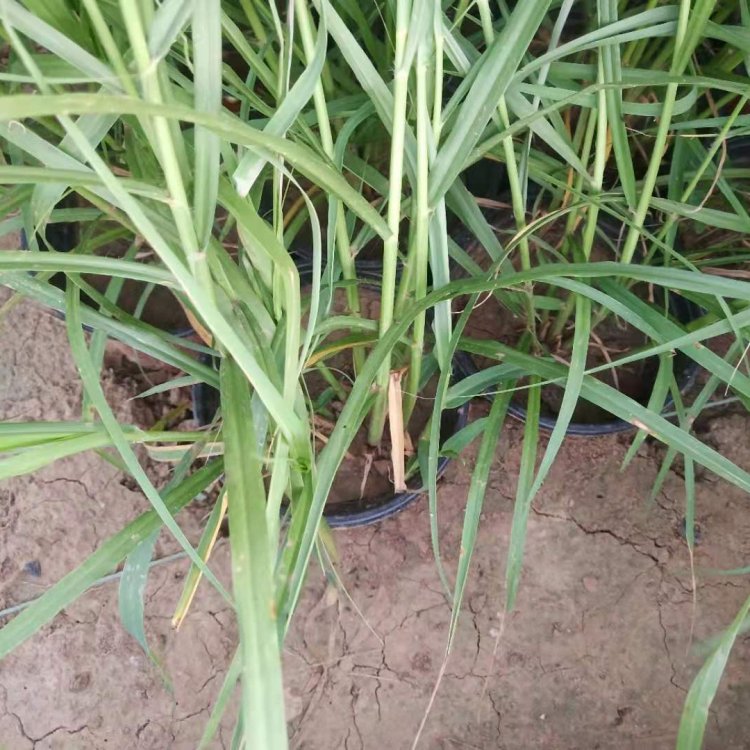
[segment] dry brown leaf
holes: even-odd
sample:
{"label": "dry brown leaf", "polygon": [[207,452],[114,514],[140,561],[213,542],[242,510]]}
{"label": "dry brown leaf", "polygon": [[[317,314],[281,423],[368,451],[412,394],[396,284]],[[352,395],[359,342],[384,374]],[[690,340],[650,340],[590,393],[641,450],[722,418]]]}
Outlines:
{"label": "dry brown leaf", "polygon": [[364,496],[366,484],[373,463],[374,455],[372,452],[368,452],[365,457],[365,464],[363,472],[363,475],[360,487],[360,494],[359,499],[362,500]]}
{"label": "dry brown leaf", "polygon": [[391,372],[388,387],[388,399],[389,421],[391,444],[391,459],[393,470],[393,480],[395,492],[402,492],[406,490],[405,475],[405,457],[403,411],[401,381],[404,372],[400,370]]}

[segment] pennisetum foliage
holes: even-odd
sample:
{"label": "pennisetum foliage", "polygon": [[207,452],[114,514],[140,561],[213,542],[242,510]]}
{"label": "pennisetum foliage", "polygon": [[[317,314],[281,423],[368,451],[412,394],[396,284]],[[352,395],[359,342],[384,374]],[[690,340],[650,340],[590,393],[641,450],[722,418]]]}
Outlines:
{"label": "pennisetum foliage", "polygon": [[[522,457],[506,569],[506,610],[516,604],[529,509],[582,402],[637,427],[629,458],[648,434],[668,446],[661,478],[678,455],[685,459],[687,546],[692,554],[696,463],[750,492],[750,475],[695,437],[691,425],[717,394],[750,406],[750,382],[743,364],[750,313],[750,286],[742,273],[750,224],[746,199],[750,165],[747,132],[750,11],[745,1],[526,0],[522,2],[391,0],[362,4],[341,0],[58,0],[0,0],[0,33],[3,39],[0,111],[2,235],[23,233],[28,248],[0,253],[0,281],[16,293],[64,314],[71,347],[86,393],[79,422],[0,424],[0,478],[23,474],[83,450],[113,451],[153,506],[0,630],[0,655],[9,652],[125,559],[130,571],[149,563],[153,534],[165,525],[193,565],[175,620],[182,620],[200,578],[219,589],[236,611],[240,643],[201,744],[207,747],[238,681],[242,692],[238,746],[273,749],[287,747],[280,654],[318,538],[331,485],[358,429],[373,447],[389,441],[396,484],[421,469],[431,509],[433,549],[454,615],[446,639],[449,653],[459,616],[491,462],[511,404],[525,411]],[[192,432],[145,431],[117,422],[98,382],[106,340],[114,338],[183,371],[175,386],[202,382],[219,389],[221,407],[210,427]],[[468,494],[458,566],[447,572],[441,562],[435,470],[440,452],[440,412],[484,393],[492,397]],[[717,644],[687,697],[677,746],[699,748],[709,708],[734,639],[747,623],[747,604]],[[140,314],[149,291],[158,287],[171,293],[196,332],[189,340],[145,321]],[[196,548],[173,519],[177,510],[219,481],[222,491]],[[490,296],[516,325],[512,342],[472,337],[472,309]],[[216,529],[229,511],[233,590],[224,591],[208,565]],[[325,407],[304,385],[314,372],[343,404],[323,445],[315,439],[315,414]],[[430,418],[413,457],[405,441],[420,392],[431,375],[437,379]],[[170,452],[174,469],[166,488],[156,489],[139,463],[134,446]],[[615,372],[648,361],[658,363],[647,395],[639,401],[617,387]],[[594,362],[590,356],[611,321],[639,334],[638,345]],[[80,229],[71,253],[50,251],[45,230],[74,221]],[[142,632],[142,605],[132,604],[132,576],[122,575],[123,620],[132,633]],[[683,398],[681,360],[710,373],[698,393]],[[461,350],[489,365],[458,383],[451,363]],[[546,392],[562,388],[549,438],[539,446]],[[127,312],[117,302],[123,279],[143,284],[142,303]],[[365,290],[377,298],[380,313],[370,319],[361,301]],[[727,353],[713,352],[710,340],[727,333],[734,339]],[[464,448],[479,432],[469,426],[452,443]],[[362,257],[377,265],[377,281],[360,271]],[[117,240],[126,248],[116,259],[100,252]],[[676,303],[690,303],[690,319],[675,314]],[[349,382],[337,377],[343,352]],[[65,290],[49,282],[62,271]],[[91,274],[110,280],[94,289]]]}

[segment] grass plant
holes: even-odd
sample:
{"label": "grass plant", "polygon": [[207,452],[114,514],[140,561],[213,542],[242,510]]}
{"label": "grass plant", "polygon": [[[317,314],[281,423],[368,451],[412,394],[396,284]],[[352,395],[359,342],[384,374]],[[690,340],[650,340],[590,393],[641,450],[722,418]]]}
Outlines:
{"label": "grass plant", "polygon": [[[664,474],[679,453],[686,463],[686,519],[695,517],[695,463],[750,492],[750,474],[696,438],[691,426],[718,393],[750,406],[750,382],[745,365],[750,296],[746,276],[748,163],[727,158],[727,145],[749,132],[750,12],[746,0],[657,2],[541,0],[519,2],[399,0],[385,2],[220,0],[0,0],[0,32],[4,39],[0,107],[2,235],[23,231],[30,247],[0,253],[0,283],[63,314],[88,405],[78,423],[0,423],[0,478],[24,474],[82,450],[108,451],[135,479],[153,506],[0,630],[0,655],[7,654],[123,560],[136,571],[150,560],[154,532],[163,526],[177,539],[193,566],[189,582],[214,584],[235,608],[241,641],[202,743],[207,746],[237,681],[243,690],[237,746],[274,749],[287,747],[280,653],[315,550],[330,488],[357,430],[366,428],[370,444],[380,444],[386,425],[408,424],[426,372],[436,367],[440,381],[419,459],[430,504],[434,550],[440,562],[436,481],[440,413],[489,389],[495,391],[468,493],[458,569],[441,572],[453,610],[447,653],[459,619],[488,473],[511,398],[524,398],[527,414],[506,573],[506,611],[515,607],[529,510],[557,455],[579,400],[587,400],[637,427],[630,456],[647,435],[667,445]],[[184,383],[204,382],[221,390],[221,412],[209,429],[175,434],[118,424],[98,382],[106,340],[114,339],[181,369]],[[613,316],[645,334],[648,344],[599,366],[601,371],[654,356],[661,361],[649,402],[641,404],[596,378],[586,359],[598,325]],[[316,450],[304,374],[341,351],[334,337],[344,335],[354,379],[324,447]],[[196,344],[150,325],[117,306],[123,278],[170,289],[201,337]],[[677,747],[697,748],[732,642],[748,616],[745,606],[697,677],[685,704]],[[456,316],[454,301],[494,293],[527,329],[516,346],[473,340],[464,333],[472,305]],[[466,185],[465,175],[475,165],[507,175],[506,214],[514,230],[502,238]],[[173,518],[176,511],[218,481],[224,475],[222,504],[195,548]],[[164,489],[153,486],[132,448],[155,443],[175,449],[174,476]],[[224,507],[229,509],[233,588],[225,592],[211,571],[209,556]],[[363,317],[357,259],[372,250],[381,267],[378,321]],[[712,374],[697,397],[684,404],[673,364],[676,350]],[[554,430],[540,449],[540,393],[551,382],[565,387]],[[45,226],[79,221],[81,241],[70,253],[50,252],[43,239]],[[498,362],[465,382],[452,382],[451,360],[460,349]],[[122,574],[123,622],[137,637],[142,631],[143,606],[132,590],[137,576]],[[623,226],[622,241],[607,262],[591,256],[605,216]],[[151,252],[147,260],[96,254],[115,235]],[[569,362],[556,361],[540,334],[543,324],[569,339]],[[570,239],[555,252],[537,251],[544,226],[560,223]],[[691,301],[702,313],[688,324],[675,319],[664,300],[673,295]],[[470,233],[487,254],[481,267],[455,241],[457,226]],[[313,272],[303,281],[292,253],[303,245]],[[104,294],[90,288],[85,274],[105,275],[112,280]],[[714,353],[710,340],[728,333],[734,340],[727,354]],[[348,310],[338,314],[331,303],[335,288],[343,288]],[[210,447],[221,454],[198,470],[191,464]],[[637,283],[661,291],[654,301],[634,293]],[[389,396],[389,384],[403,372],[403,397]],[[408,457],[396,449],[393,474],[402,476]],[[48,283],[52,272],[66,274],[65,292]],[[199,352],[220,359],[219,373],[196,357]],[[470,425],[453,445],[465,445],[479,433]],[[678,419],[661,415],[671,394]],[[77,208],[59,206],[72,193]]]}

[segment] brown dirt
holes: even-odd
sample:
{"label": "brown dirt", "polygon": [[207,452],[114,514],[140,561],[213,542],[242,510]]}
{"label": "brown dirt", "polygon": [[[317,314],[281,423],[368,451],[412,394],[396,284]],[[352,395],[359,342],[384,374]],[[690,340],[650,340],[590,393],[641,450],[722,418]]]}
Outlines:
{"label": "brown dirt", "polygon": [[[419,747],[431,750],[550,748],[554,750],[672,748],[685,692],[700,663],[688,644],[693,610],[687,553],[681,535],[683,493],[678,475],[672,474],[652,509],[644,504],[664,451],[646,444],[626,473],[618,469],[628,441],[623,437],[567,441],[531,513],[522,585],[516,611],[506,619],[500,640],[504,566],[520,450],[520,427],[507,425],[491,473],[472,572],[455,646]],[[433,563],[425,503],[418,503],[396,518],[370,528],[336,533],[344,592],[328,587],[314,568],[285,650],[291,746],[299,750],[410,748],[442,662],[449,615]],[[146,595],[146,634],[163,659],[174,688],[170,694],[139,648],[118,623],[116,589],[111,584],[90,592],[0,664],[0,747],[15,750],[61,748],[131,750],[195,747],[236,642],[234,619],[223,600],[203,586],[184,627],[176,633],[168,623],[187,567],[181,562],[153,569]],[[62,461],[34,475],[5,481],[0,488],[0,607],[38,595],[147,505],[115,469],[92,454]],[[80,391],[60,323],[26,303],[16,309],[1,330],[0,415],[3,419],[74,419],[79,408]],[[703,472],[698,484],[699,568],[742,566],[750,556],[750,523],[746,496]],[[709,720],[706,749],[749,749],[750,636],[739,638]],[[747,580],[699,576],[694,636],[698,642],[728,625],[748,593]],[[439,495],[443,550],[449,568],[455,567],[471,464],[470,457],[453,465]],[[704,439],[750,470],[749,417],[727,414],[702,425]],[[188,535],[196,540],[206,508],[197,506],[179,516]],[[213,569],[226,582],[229,568],[228,540],[218,543]],[[129,407],[120,382],[108,391],[124,417]],[[231,715],[223,726],[216,748],[230,745]],[[175,550],[175,545],[164,536],[157,546],[158,558]]]}

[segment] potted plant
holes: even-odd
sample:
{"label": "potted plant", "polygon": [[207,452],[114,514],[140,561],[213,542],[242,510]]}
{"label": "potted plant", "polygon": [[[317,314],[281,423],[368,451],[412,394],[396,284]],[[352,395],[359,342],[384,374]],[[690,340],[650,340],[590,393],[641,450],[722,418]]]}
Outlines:
{"label": "potted plant", "polygon": [[[90,446],[112,446],[154,507],[0,631],[0,654],[7,653],[164,526],[182,544],[193,566],[190,587],[202,575],[234,604],[240,643],[222,695],[242,679],[241,731],[246,747],[280,748],[286,745],[280,654],[339,469],[358,444],[361,473],[377,460],[391,496],[408,488],[409,474],[429,492],[435,553],[439,561],[436,480],[445,441],[443,413],[496,383],[490,416],[452,436],[452,451],[483,434],[467,502],[460,558],[451,595],[457,622],[492,455],[518,384],[527,392],[524,450],[508,564],[507,608],[515,602],[528,510],[582,397],[748,490],[750,476],[691,435],[668,355],[676,348],[747,398],[750,382],[721,357],[695,345],[741,322],[750,285],[661,261],[676,254],[672,219],[654,232],[647,221],[651,209],[701,220],[688,199],[710,174],[711,152],[692,175],[674,158],[666,198],[654,197],[664,151],[691,54],[705,34],[710,8],[633,8],[619,20],[611,4],[603,2],[589,32],[563,35],[570,3],[550,11],[549,0],[526,0],[495,14],[488,3],[441,5],[403,0],[380,8],[298,0],[284,8],[260,2],[140,3],[137,8],[85,0],[46,11],[6,0],[0,11],[11,67],[0,112],[6,215],[21,209],[31,233],[43,229],[60,197],[71,189],[85,201],[103,232],[116,230],[153,256],[115,258],[84,252],[5,252],[0,257],[4,284],[65,314],[71,347],[96,418],[71,426],[5,425],[7,455],[0,464],[4,477]],[[175,434],[149,434],[118,424],[99,386],[96,352],[87,344],[82,325],[167,361],[219,393],[219,412],[206,414],[207,429],[180,434],[173,480],[165,493],[156,490],[133,453],[133,443],[175,440]],[[590,374],[587,354],[595,319],[608,311],[648,336],[629,358],[659,357],[658,386],[644,405]],[[84,273],[143,282],[170,290],[203,342],[190,347],[118,307],[113,295],[87,287]],[[464,334],[480,298],[495,293],[524,326],[516,342],[480,347]],[[477,162],[495,179],[507,173],[512,236],[499,239],[482,209],[495,202],[492,186],[478,204],[461,176]],[[621,51],[649,37],[667,41],[669,68],[647,69],[657,101],[628,103],[627,91],[643,86],[643,70],[621,70]],[[196,549],[187,540],[173,513],[224,475],[221,496]],[[226,592],[206,565],[214,533],[228,508],[234,597]],[[645,172],[637,173],[623,111],[659,116]],[[542,387],[547,383],[566,384],[548,447],[536,468]],[[594,258],[594,242],[605,214],[627,227],[615,261]],[[459,381],[454,364],[462,349],[500,359],[494,371]],[[707,313],[687,328],[669,312],[669,296],[684,296]],[[465,230],[490,256],[479,264],[453,238]],[[559,249],[541,231],[554,224],[582,230],[575,240],[564,231]],[[557,361],[542,347],[569,337],[569,361]],[[659,414],[669,390],[683,426],[674,425]],[[634,292],[636,283],[664,289],[660,306]],[[28,273],[66,273],[65,293]],[[191,461],[217,444],[223,455],[192,472]],[[528,214],[531,182],[542,186],[541,210]],[[618,184],[605,183],[610,135]],[[372,249],[377,270],[358,268],[357,254]],[[537,327],[547,317],[556,335],[542,342]],[[431,409],[414,422],[421,394],[429,394]],[[301,265],[295,237],[310,245]],[[648,243],[642,263],[635,262],[642,238]],[[83,289],[96,305],[80,304]]]}

